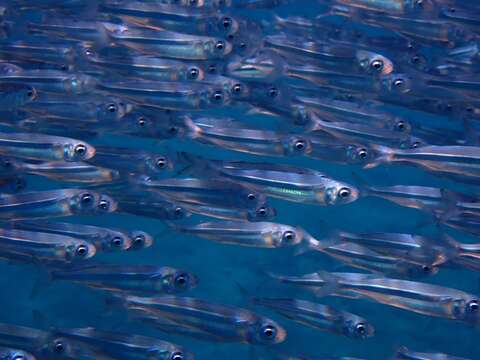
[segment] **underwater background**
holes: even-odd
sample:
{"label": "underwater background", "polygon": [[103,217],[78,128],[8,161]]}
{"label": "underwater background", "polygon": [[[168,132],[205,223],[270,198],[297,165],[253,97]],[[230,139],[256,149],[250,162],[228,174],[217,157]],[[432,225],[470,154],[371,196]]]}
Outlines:
{"label": "underwater background", "polygon": [[[460,243],[477,243],[476,235],[441,224],[449,216],[464,216],[452,210],[462,200],[443,197],[443,207],[425,206],[404,207],[374,193],[371,187],[401,185],[431,187],[466,194],[473,204],[477,198],[476,156],[459,152],[449,158],[450,147],[477,149],[476,114],[429,111],[419,100],[423,97],[440,102],[452,95],[459,106],[477,105],[478,56],[471,51],[458,60],[452,50],[477,44],[480,7],[465,0],[424,2],[435,10],[409,9],[410,0],[374,2],[356,0],[294,1],[242,1],[224,6],[206,0],[205,7],[171,1],[131,1],[129,7],[147,3],[149,11],[156,6],[159,13],[150,17],[161,23],[154,26],[132,21],[149,17],[125,15],[106,9],[128,7],[128,1],[105,0],[97,3],[77,1],[3,0],[3,34],[0,49],[18,43],[70,47],[75,50],[69,64],[31,51],[31,58],[11,50],[0,50],[1,64],[0,84],[25,84],[34,88],[37,96],[30,104],[53,97],[78,103],[62,127],[46,126],[49,109],[46,104],[43,115],[28,108],[30,101],[23,101],[7,87],[2,88],[2,139],[18,132],[78,139],[93,147],[129,148],[139,152],[154,152],[175,159],[183,152],[202,159],[283,164],[318,171],[359,191],[358,199],[344,204],[308,204],[266,196],[276,215],[270,221],[302,228],[317,240],[330,239],[338,230],[354,233],[397,233],[421,235],[443,244],[439,237],[446,232]],[[14,257],[0,262],[0,322],[45,330],[86,327],[153,337],[180,345],[200,359],[254,359],[352,357],[372,360],[395,359],[394,353],[403,346],[418,352],[448,354],[471,359],[480,359],[479,328],[474,324],[421,314],[389,306],[370,299],[352,299],[335,296],[317,296],[306,289],[282,284],[268,274],[297,275],[324,272],[369,272],[343,263],[317,250],[295,255],[291,247],[266,248],[224,244],[176,231],[171,218],[138,216],[128,211],[115,211],[103,214],[76,214],[47,220],[148,232],[154,237],[153,245],[139,251],[97,252],[88,264],[148,265],[168,266],[188,271],[200,279],[197,286],[178,295],[243,308],[272,319],[288,331],[284,342],[261,347],[254,344],[206,340],[164,332],[130,317],[128,311],[112,301],[112,293],[67,281],[51,281],[49,273],[55,267],[26,250],[31,261],[16,261]],[[210,59],[189,59],[181,53],[166,59],[201,66],[214,62],[226,78],[237,79],[253,90],[240,100],[226,90],[220,106],[208,98],[197,107],[173,101],[162,107],[162,98],[144,113],[165,133],[171,125],[178,127],[179,136],[148,134],[115,123],[97,128],[81,117],[86,99],[116,97],[131,104],[130,114],[142,113],[142,108],[152,105],[139,94],[109,90],[122,83],[155,85],[156,79],[140,75],[134,70],[116,70],[112,64],[125,53],[132,57],[146,55],[163,59],[162,52],[143,43],[127,42],[107,32],[93,42],[73,36],[71,30],[29,29],[29,24],[84,21],[122,25],[161,32],[168,28],[168,18],[161,11],[175,12],[175,6],[199,13],[227,14],[240,22],[239,33],[250,41],[247,52],[214,28],[210,36],[234,43],[231,54]],[[313,132],[310,125],[292,124],[294,106],[300,105],[320,117],[327,115],[303,98],[296,86],[305,88],[311,99],[337,101],[361,107],[373,100],[376,110],[404,119],[412,125],[408,135],[422,141],[420,147],[410,147],[404,137],[373,140],[363,133],[347,134],[336,129]],[[253,297],[295,298],[324,304],[362,316],[376,328],[374,336],[359,340],[303,325],[250,302]],[[52,181],[47,172],[34,174],[20,166],[17,173],[25,187],[5,190],[1,197],[29,192],[71,188],[91,189],[109,194],[115,200],[130,192],[143,201],[133,206],[148,206],[149,197],[142,185],[139,171],[118,169],[118,176],[110,181],[72,181],[68,173]],[[261,154],[249,150],[250,143],[243,136],[242,127],[298,136],[315,137],[328,145],[313,157],[267,147],[273,140],[264,139],[267,150]],[[434,145],[429,154],[398,163],[382,159],[371,168],[360,162],[323,154],[333,144],[360,144],[369,150],[381,145],[402,153]],[[444,263],[435,276],[403,279],[434,284],[478,296],[479,278],[475,269]],[[240,75],[227,69],[229,63],[255,62],[266,48],[291,66],[313,75],[293,77],[280,67],[263,78],[250,78],[247,72]],[[54,72],[92,76],[96,85],[80,93],[52,85],[56,80],[39,81],[38,89],[22,71]],[[446,42],[421,34],[414,38],[409,22],[388,27],[399,18],[454,24],[465,31]],[[350,64],[350,54],[359,49],[379,53],[391,60],[395,69],[389,74],[372,74]],[[429,65],[417,69],[397,43],[369,46],[368,39],[385,35],[417,44]],[[213,129],[229,129],[242,135],[242,139],[222,140],[207,127],[193,135],[183,116],[202,122],[203,116],[216,118]],[[335,80],[325,80],[329,73],[372,79],[376,85],[363,91],[337,85]],[[197,170],[194,166],[158,179],[197,177],[206,182],[225,178],[214,171]],[[300,17],[316,23],[319,15],[333,13],[335,5],[346,13],[329,18],[331,34],[319,25],[281,26],[283,18],[298,24]],[[7,144],[0,156],[28,163],[58,161],[14,152]],[[407,77],[412,90],[397,93],[384,85],[396,73]],[[190,204],[190,215],[179,224],[226,220],[207,216]],[[79,54],[87,45],[107,60],[107,66],[96,66]],[[269,97],[255,93],[275,86],[290,96],[268,104]],[[453,19],[440,15],[451,5],[469,14],[469,19]],[[421,165],[426,159],[446,165],[446,173]],[[205,89],[228,81],[206,75]],[[14,226],[15,216],[0,215],[4,229]],[[436,93],[426,84],[431,78],[446,81],[434,87],[446,90]],[[447,82],[459,79],[471,81],[471,87],[459,88]],[[179,37],[208,35],[173,28]],[[468,167],[450,176],[454,160]],[[278,45],[265,46],[268,36],[281,36]],[[359,24],[363,35],[353,36],[351,23]],[[166,79],[161,82],[189,84],[188,80]],[[384,130],[384,124],[369,123],[365,127]],[[35,119],[35,127],[26,128],[24,119]],[[402,3],[406,10],[400,11],[386,5]],[[120,47],[119,54],[99,50]],[[343,118],[342,123],[361,124],[354,119]],[[374,272],[379,277],[397,277],[389,273]],[[117,186],[124,186],[121,193],[108,193]],[[160,195],[175,205],[168,192]],[[338,65],[335,51],[343,47]],[[335,126],[335,115],[324,117]],[[411,359],[440,359],[436,357],[411,357]],[[1,179],[11,179],[11,174],[4,172]],[[405,96],[405,106],[396,101]],[[63,358],[44,355],[36,358]],[[239,121],[230,125],[228,117]],[[19,74],[14,82],[8,76]],[[95,165],[94,157],[85,161]],[[169,109],[168,122],[163,113]],[[0,344],[9,348],[7,339]],[[427,22],[417,33],[429,27]],[[3,64],[18,66],[12,70]],[[237,149],[235,143],[246,143]]]}

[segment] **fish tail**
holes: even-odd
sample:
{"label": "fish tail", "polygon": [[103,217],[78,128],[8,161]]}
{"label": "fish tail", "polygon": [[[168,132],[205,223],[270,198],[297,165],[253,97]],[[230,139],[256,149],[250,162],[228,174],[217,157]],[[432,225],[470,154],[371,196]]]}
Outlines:
{"label": "fish tail", "polygon": [[197,125],[195,123],[189,116],[185,116],[183,119],[187,132],[187,136],[193,139],[199,138],[202,134],[203,132],[201,128]]}

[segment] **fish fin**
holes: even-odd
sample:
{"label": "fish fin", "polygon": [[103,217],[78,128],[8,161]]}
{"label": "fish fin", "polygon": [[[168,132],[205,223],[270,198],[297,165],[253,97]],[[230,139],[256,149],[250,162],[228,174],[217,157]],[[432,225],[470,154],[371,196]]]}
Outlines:
{"label": "fish fin", "polygon": [[317,297],[322,297],[326,296],[331,295],[337,292],[339,288],[339,283],[338,278],[334,275],[325,271],[320,271],[317,273],[324,281],[324,285],[320,288],[312,290]]}
{"label": "fish fin", "polygon": [[388,163],[394,160],[395,156],[395,154],[394,149],[388,147],[383,145],[373,144],[372,143],[371,148],[371,149],[378,153],[374,160],[370,161],[362,167],[365,169],[370,169],[378,166],[382,164],[383,163]]}

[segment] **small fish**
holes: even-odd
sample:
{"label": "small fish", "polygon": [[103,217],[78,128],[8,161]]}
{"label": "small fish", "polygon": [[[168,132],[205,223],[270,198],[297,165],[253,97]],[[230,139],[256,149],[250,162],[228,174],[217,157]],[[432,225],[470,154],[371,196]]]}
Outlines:
{"label": "small fish", "polygon": [[394,356],[393,360],[469,360],[469,359],[461,357],[454,356],[441,353],[427,353],[410,351],[407,347],[401,347]]}
{"label": "small fish", "polygon": [[96,349],[100,352],[108,355],[116,359],[120,358],[128,360],[149,360],[153,358],[160,360],[195,360],[194,355],[188,352],[183,348],[171,343],[154,338],[138,335],[115,332],[102,331],[91,327],[86,328],[60,329],[55,332],[67,339],[70,339],[76,342],[82,343]]}
{"label": "small fish", "polygon": [[42,221],[21,221],[10,223],[10,226],[16,229],[35,231],[61,235],[81,239],[93,244],[100,251],[110,251],[127,250],[131,248],[133,241],[132,237],[126,232],[113,229],[82,224]]}
{"label": "small fish", "polygon": [[3,111],[11,111],[16,110],[21,107],[34,101],[37,97],[37,93],[35,88],[30,86],[26,84],[4,83],[0,83],[0,105]]}
{"label": "small fish", "polygon": [[380,277],[376,275],[356,273],[335,273],[319,272],[300,276],[286,276],[270,274],[276,279],[282,282],[307,288],[315,292],[320,296],[332,294],[340,296],[369,299],[383,304],[429,316],[456,320],[471,324],[476,324],[480,316],[480,303],[476,296],[459,290],[418,282]]}
{"label": "small fish", "polygon": [[375,331],[373,326],[366,320],[354,314],[345,311],[341,311],[329,306],[308,301],[289,298],[255,298],[251,301],[256,305],[267,307],[292,320],[313,328],[349,337],[355,339],[365,339],[373,336]]}
{"label": "small fish", "polygon": [[25,133],[5,133],[0,133],[0,154],[22,158],[49,161],[80,161],[89,159],[93,157],[95,153],[95,148],[91,145],[82,141],[65,137],[39,134]]}
{"label": "small fish", "polygon": [[153,325],[160,330],[196,337],[219,342],[236,342],[260,345],[269,345],[283,342],[286,337],[286,331],[274,321],[244,309],[228,306],[214,304],[193,298],[170,296],[164,296],[152,298],[144,298],[133,296],[125,296],[118,300],[133,316]]}
{"label": "small fish", "polygon": [[330,0],[333,4],[343,5],[354,8],[371,11],[390,14],[393,15],[398,15],[423,16],[427,14],[435,14],[438,9],[437,4],[432,0],[389,0],[385,1],[367,0]]}
{"label": "small fish", "polygon": [[106,213],[115,211],[117,207],[117,202],[107,195],[88,190],[76,189],[59,189],[53,190],[26,192],[18,194],[0,196],[0,219],[9,220],[30,220],[73,215],[89,215]]}
{"label": "small fish", "polygon": [[74,282],[98,289],[142,296],[156,296],[166,294],[174,294],[187,291],[197,286],[198,282],[198,278],[191,273],[169,267],[152,266],[142,265],[119,265],[97,264],[62,270],[54,270],[50,274],[52,280],[64,280]]}
{"label": "small fish", "polygon": [[40,63],[55,64],[67,66],[72,65],[75,59],[75,51],[72,45],[66,42],[59,41],[57,42],[52,42],[47,39],[40,39],[40,41],[35,40],[17,41],[6,41],[0,42],[0,54],[2,54],[2,58],[8,61],[21,60],[25,60]]}

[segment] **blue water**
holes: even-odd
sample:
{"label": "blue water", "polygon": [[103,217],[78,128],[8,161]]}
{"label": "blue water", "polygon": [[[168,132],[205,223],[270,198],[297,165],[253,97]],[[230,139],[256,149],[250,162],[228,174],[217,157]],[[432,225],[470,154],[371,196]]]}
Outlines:
{"label": "blue water", "polygon": [[[282,274],[305,274],[320,270],[333,271],[355,271],[324,255],[311,253],[293,257],[291,249],[261,249],[219,244],[202,239],[174,233],[160,220],[115,213],[102,216],[69,217],[68,221],[102,226],[144,230],[156,236],[154,246],[138,252],[99,254],[95,261],[128,264],[159,264],[187,270],[197,275],[200,280],[199,286],[186,294],[216,303],[244,307],[274,319],[287,329],[288,337],[284,343],[264,348],[240,344],[215,343],[161,333],[141,323],[129,320],[125,312],[108,304],[106,294],[83,286],[64,282],[49,283],[47,272],[40,266],[0,262],[0,321],[34,327],[78,327],[93,326],[103,330],[114,330],[157,337],[183,346],[195,354],[198,359],[274,359],[277,354],[320,356],[348,356],[374,360],[388,359],[401,345],[419,351],[442,352],[480,360],[479,329],[458,322],[425,316],[390,307],[366,300],[356,300],[333,297],[322,298],[321,302],[363,316],[376,327],[375,337],[359,341],[312,329],[281,317],[267,309],[249,305],[249,293],[275,297],[294,297],[315,301],[320,301],[309,292],[276,283],[265,274],[269,271]],[[320,238],[335,229],[357,232],[384,232],[436,234],[435,226],[417,226],[431,219],[420,211],[404,208],[377,198],[362,198],[348,205],[326,207],[291,203],[272,199],[271,204],[277,209],[278,215],[275,221],[302,227],[315,237]],[[410,166],[382,166],[369,170],[354,166],[340,165],[302,158],[277,158],[261,157],[224,150],[186,140],[159,141],[111,135],[89,140],[92,145],[118,145],[141,149],[160,151],[182,150],[208,157],[236,160],[259,160],[307,167],[327,173],[333,178],[351,183],[357,183],[360,176],[365,183],[387,185],[404,184],[448,187],[457,190],[469,188],[435,176]],[[426,279],[428,282],[458,289],[474,294],[479,294],[478,275],[468,270],[443,268],[437,276]],[[278,9],[279,15],[296,15],[309,17],[319,9],[311,4],[304,6],[300,3]],[[53,182],[34,176],[27,176],[28,190],[68,187],[69,183]],[[271,17],[269,11],[245,12],[258,20]],[[458,241],[472,242],[476,239],[464,234],[452,231]],[[421,113],[408,112],[418,123],[429,117]],[[30,297],[32,289],[37,282],[42,283],[41,290],[34,298]],[[229,116],[242,116],[234,110],[227,110]]]}

